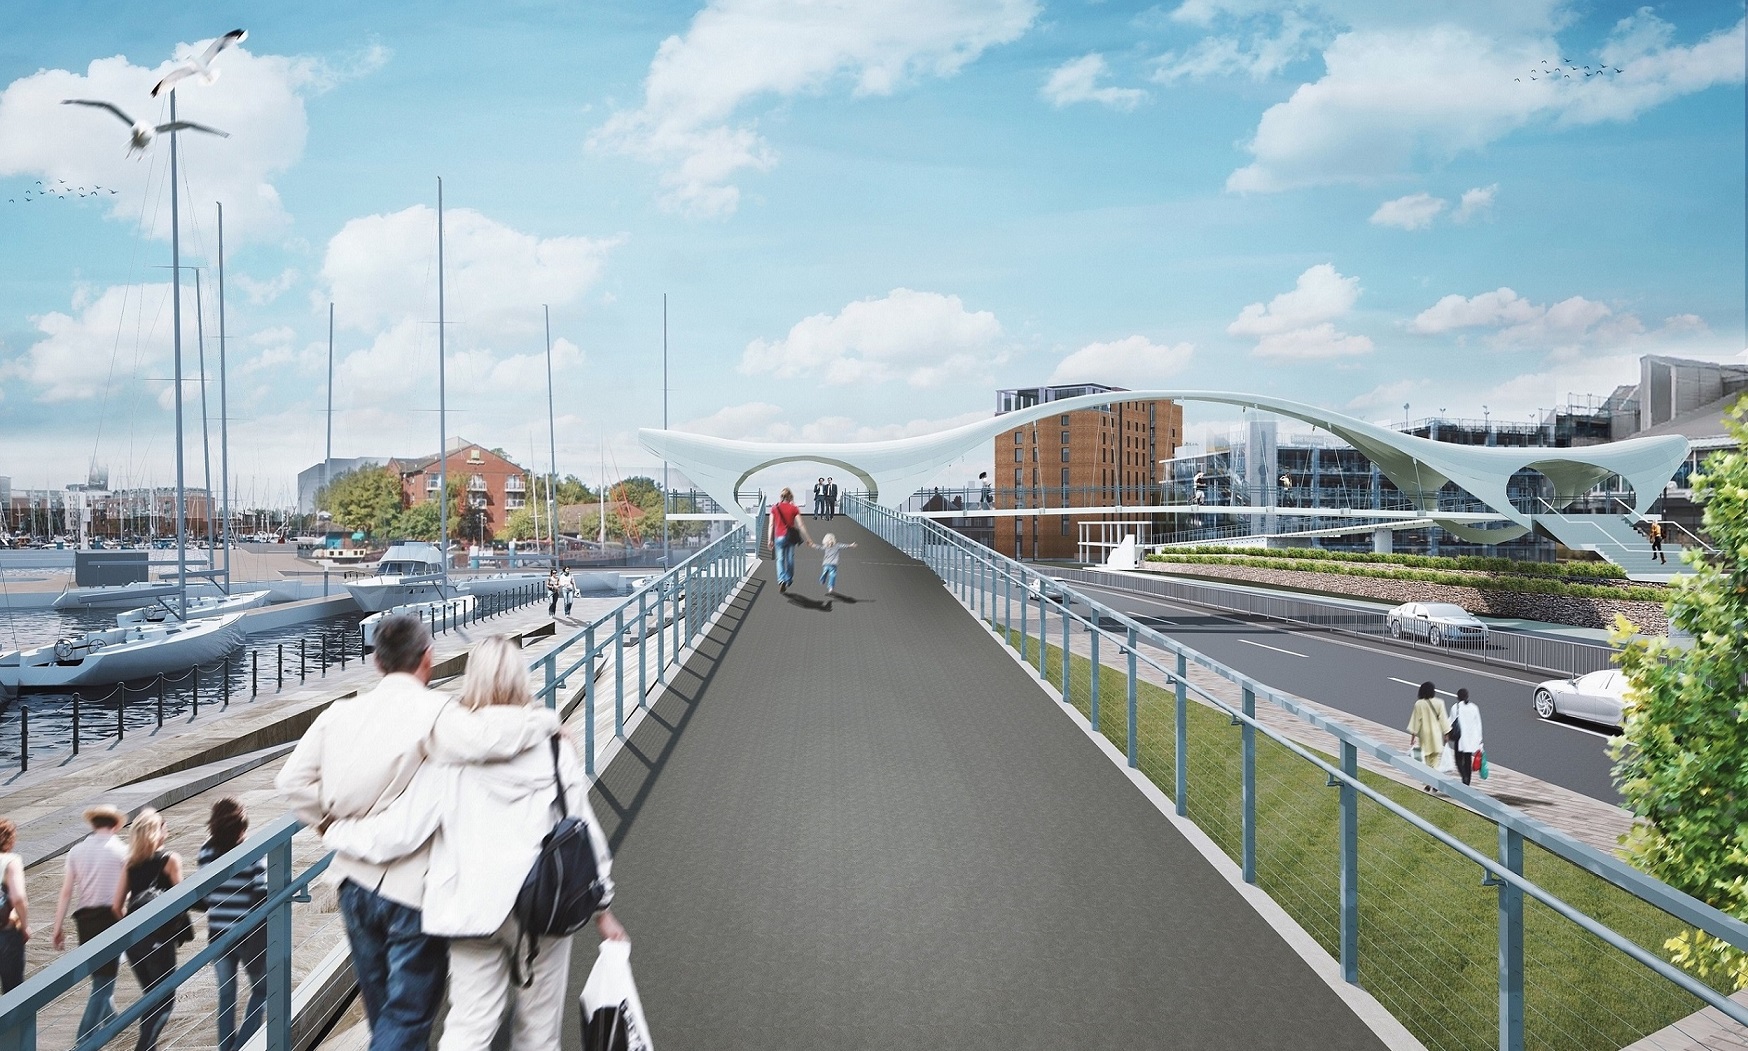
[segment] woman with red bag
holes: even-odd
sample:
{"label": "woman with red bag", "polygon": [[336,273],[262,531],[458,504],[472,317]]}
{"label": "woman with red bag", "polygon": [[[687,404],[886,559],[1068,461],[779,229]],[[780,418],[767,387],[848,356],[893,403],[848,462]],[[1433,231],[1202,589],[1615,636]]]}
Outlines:
{"label": "woman with red bag", "polygon": [[1469,785],[1483,749],[1482,734],[1482,719],[1478,707],[1469,697],[1469,691],[1465,688],[1459,690],[1450,714],[1456,738],[1455,745],[1456,765],[1463,784]]}

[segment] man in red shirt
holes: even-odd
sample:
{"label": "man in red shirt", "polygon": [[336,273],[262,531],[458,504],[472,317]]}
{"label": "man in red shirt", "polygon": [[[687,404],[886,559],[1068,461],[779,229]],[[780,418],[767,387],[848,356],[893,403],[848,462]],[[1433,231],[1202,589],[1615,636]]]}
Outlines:
{"label": "man in red shirt", "polygon": [[771,530],[773,550],[777,566],[777,573],[780,592],[786,593],[793,580],[794,572],[794,548],[802,543],[813,544],[802,524],[799,508],[794,504],[791,490],[787,486],[781,490],[778,501],[771,509]]}

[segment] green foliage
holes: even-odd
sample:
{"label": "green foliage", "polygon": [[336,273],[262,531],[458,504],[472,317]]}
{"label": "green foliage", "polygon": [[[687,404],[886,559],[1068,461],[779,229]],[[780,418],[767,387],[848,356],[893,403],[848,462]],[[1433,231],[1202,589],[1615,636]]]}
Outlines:
{"label": "green foliage", "polygon": [[[1695,499],[1704,504],[1704,524],[1718,550],[1709,558],[1692,549],[1684,553],[1693,575],[1678,578],[1668,605],[1671,623],[1692,636],[1692,646],[1682,647],[1661,639],[1628,644],[1618,658],[1631,683],[1622,736],[1614,744],[1615,776],[1628,807],[1639,819],[1625,845],[1635,866],[1737,918],[1748,920],[1748,665],[1748,456],[1739,451],[1712,455],[1692,481]],[[1704,977],[1725,979],[1734,989],[1748,988],[1748,954],[1698,931],[1689,931],[1665,944],[1677,963]],[[1748,444],[1748,401],[1739,401],[1729,417],[1728,428],[1739,444]],[[1617,642],[1631,633],[1617,628]]]}
{"label": "green foliage", "polygon": [[388,531],[401,513],[403,504],[400,480],[393,471],[386,468],[367,468],[344,473],[334,478],[318,492],[316,499],[317,507],[330,513],[335,524],[347,530],[362,531],[375,536]]}
{"label": "green foliage", "polygon": [[523,540],[533,539],[536,532],[536,520],[534,510],[528,506],[511,512],[507,517],[501,536],[506,539]]}
{"label": "green foliage", "polygon": [[660,486],[652,479],[641,475],[622,480],[609,488],[609,500],[625,500],[646,511],[660,511],[663,502]]}
{"label": "green foliage", "polygon": [[[393,522],[392,531],[397,537],[434,542],[439,540],[438,502],[433,498],[411,506],[399,514]],[[450,479],[447,486],[449,515],[448,533],[451,538],[463,537],[461,511],[465,506],[464,490],[460,480]]]}
{"label": "green foliage", "polygon": [[[576,476],[572,474],[560,479],[555,487],[558,503],[562,506],[597,500],[597,494]],[[534,475],[532,488],[533,494],[532,501],[543,506],[546,500],[547,480],[545,475]]]}
{"label": "green foliage", "polygon": [[1222,555],[1183,554],[1171,552],[1148,556],[1148,561],[1187,564],[1235,565],[1255,568],[1318,573],[1379,579],[1402,580],[1502,591],[1577,597],[1663,602],[1667,596],[1666,590],[1657,587],[1578,584],[1553,579],[1505,574],[1494,576],[1402,568],[1375,567],[1330,561],[1252,556],[1238,558]]}
{"label": "green foliage", "polygon": [[1626,579],[1626,571],[1610,563],[1599,561],[1579,561],[1544,563],[1497,557],[1471,556],[1433,556],[1332,551],[1314,548],[1260,549],[1209,545],[1185,549],[1197,554],[1283,558],[1356,563],[1397,565],[1423,569],[1466,571],[1583,580]]}

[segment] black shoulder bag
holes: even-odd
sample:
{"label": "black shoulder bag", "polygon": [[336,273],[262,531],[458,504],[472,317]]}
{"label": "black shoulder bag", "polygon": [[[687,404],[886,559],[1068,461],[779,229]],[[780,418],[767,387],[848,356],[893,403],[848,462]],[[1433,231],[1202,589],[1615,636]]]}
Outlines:
{"label": "black shoulder bag", "polygon": [[610,902],[606,884],[599,876],[587,821],[569,813],[565,787],[559,772],[559,736],[550,738],[557,803],[561,816],[543,840],[540,851],[519,892],[513,910],[525,946],[527,972],[517,975],[524,989],[532,984],[532,965],[538,953],[539,937],[565,937],[577,931]]}

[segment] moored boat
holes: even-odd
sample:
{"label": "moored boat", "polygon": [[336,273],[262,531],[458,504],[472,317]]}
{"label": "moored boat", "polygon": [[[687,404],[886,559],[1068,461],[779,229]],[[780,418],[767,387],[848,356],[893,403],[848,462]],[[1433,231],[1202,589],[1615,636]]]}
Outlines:
{"label": "moored boat", "polygon": [[188,610],[179,618],[175,616],[172,607],[164,602],[125,611],[116,616],[118,626],[125,627],[143,624],[170,622],[179,619],[189,621],[207,619],[256,608],[266,604],[273,598],[270,590],[259,590],[232,594],[188,599]]}
{"label": "moored boat", "polygon": [[13,693],[25,688],[61,688],[106,684],[155,676],[221,658],[243,644],[245,638],[239,626],[242,613],[230,613],[219,617],[185,623],[145,624],[89,632],[63,638],[50,645],[0,653],[0,689]]}

